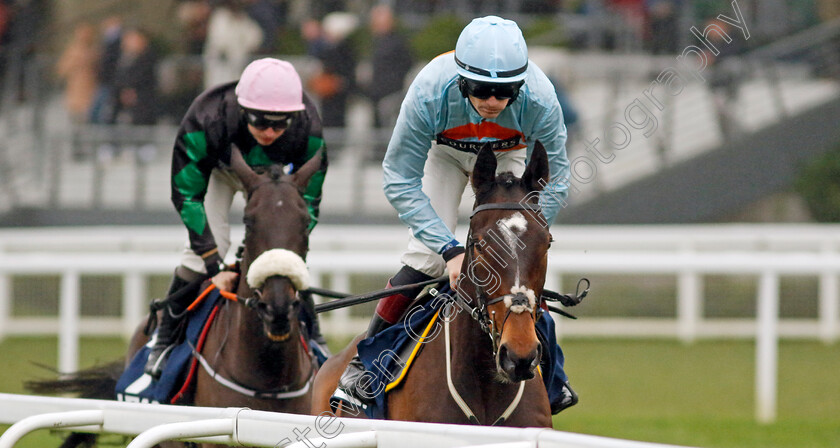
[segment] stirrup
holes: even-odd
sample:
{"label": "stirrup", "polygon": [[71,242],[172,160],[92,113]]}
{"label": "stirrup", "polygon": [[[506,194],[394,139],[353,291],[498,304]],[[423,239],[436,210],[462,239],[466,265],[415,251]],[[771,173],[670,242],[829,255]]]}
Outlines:
{"label": "stirrup", "polygon": [[175,346],[174,344],[166,346],[166,347],[156,355],[156,351],[154,349],[150,352],[146,363],[144,367],[144,373],[150,375],[155,379],[159,379],[164,369],[170,353]]}
{"label": "stirrup", "polygon": [[359,408],[363,409],[367,409],[368,406],[352,396],[346,393],[338,386],[329,399],[329,403],[331,412],[336,413],[340,409],[346,409],[350,410]]}
{"label": "stirrup", "polygon": [[345,370],[340,377],[338,383],[338,389],[342,391],[346,395],[353,399],[352,403],[359,403],[367,405],[372,405],[375,401],[375,397],[371,391],[366,389],[360,385],[358,380],[363,377],[366,371],[358,355],[354,355]]}
{"label": "stirrup", "polygon": [[577,404],[579,400],[578,396],[570,386],[568,381],[566,381],[562,390],[563,395],[563,399],[558,403],[552,404],[551,412],[553,416],[554,415],[568,408]]}

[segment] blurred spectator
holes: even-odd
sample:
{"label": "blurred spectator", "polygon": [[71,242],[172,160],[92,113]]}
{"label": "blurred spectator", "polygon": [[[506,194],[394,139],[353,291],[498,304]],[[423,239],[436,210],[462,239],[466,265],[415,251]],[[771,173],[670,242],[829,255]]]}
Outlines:
{"label": "blurred spectator", "polygon": [[262,42],[258,50],[259,54],[267,54],[275,51],[278,35],[280,30],[286,21],[287,9],[287,0],[251,0],[251,4],[248,8],[248,12],[251,18],[255,20],[260,27],[263,35]]}
{"label": "blurred spectator", "polygon": [[184,50],[187,54],[196,55],[200,55],[204,52],[204,47],[207,37],[207,27],[211,9],[206,0],[182,0],[178,6],[177,12],[178,20],[184,31]]}
{"label": "blurred spectator", "polygon": [[374,127],[380,127],[387,126],[392,127],[395,123],[404,91],[405,79],[413,64],[411,50],[405,37],[394,29],[395,22],[391,8],[386,5],[379,5],[371,9],[370,16],[370,28],[373,35],[372,77],[371,84],[366,90],[374,105]]}
{"label": "blurred spectator", "polygon": [[679,51],[678,30],[679,12],[681,8],[682,0],[647,0],[647,9],[649,20],[649,27],[650,49],[655,54],[672,54]]}
{"label": "blurred spectator", "polygon": [[111,16],[103,20],[101,27],[101,45],[97,72],[98,80],[98,87],[90,111],[89,122],[100,124],[110,124],[115,121],[116,107],[116,100],[114,86],[114,78],[120,56],[123,30],[122,19],[118,16]]}
{"label": "blurred spectator", "polygon": [[724,138],[733,136],[740,132],[741,124],[736,110],[735,110],[739,94],[741,81],[741,62],[737,56],[745,49],[742,44],[743,40],[736,38],[732,35],[732,27],[721,21],[715,20],[711,21],[731,38],[731,42],[727,43],[719,32],[709,32],[709,40],[719,51],[717,57],[709,51],[705,51],[709,61],[709,72],[708,82],[712,93],[716,113],[721,132]]}
{"label": "blurred spectator", "polygon": [[820,20],[827,22],[833,19],[840,17],[840,3],[836,0],[817,0],[817,7]]}
{"label": "blurred spectator", "polygon": [[4,71],[6,92],[15,95],[15,101],[25,101],[28,94],[36,94],[40,92],[26,89],[30,84],[26,78],[27,74],[27,65],[36,58],[36,47],[44,30],[49,28],[45,25],[50,23],[51,4],[50,0],[3,0],[4,5],[8,6],[6,21],[8,26],[2,51],[6,66]]}
{"label": "blurred spectator", "polygon": [[244,0],[223,0],[211,13],[208,25],[207,38],[204,49],[205,77],[204,88],[209,88],[222,83],[237,80],[254,53],[259,47],[262,42],[263,36],[259,25],[249,17],[244,8]]}
{"label": "blurred spectator", "polygon": [[203,69],[200,64],[178,59],[174,60],[170,59],[159,65],[158,74],[158,90],[161,100],[161,107],[159,111],[158,122],[164,122],[170,124],[178,124],[186,113],[193,100],[203,91]]}
{"label": "blurred spectator", "polygon": [[322,123],[326,127],[345,127],[347,102],[350,92],[355,88],[355,79],[356,59],[355,52],[348,38],[358,24],[358,20],[354,14],[340,12],[335,12],[327,15],[323,22],[323,29],[326,45],[320,56],[321,66],[321,72],[310,79],[309,88],[321,98]]}
{"label": "blurred spectator", "polygon": [[327,42],[324,36],[322,27],[320,21],[313,19],[305,19],[301,25],[301,35],[306,43],[306,50],[308,55],[320,60],[327,47]]}
{"label": "blurred spectator", "polygon": [[520,12],[531,14],[555,14],[560,10],[564,2],[563,0],[520,0],[520,6],[518,10]]}
{"label": "blurred spectator", "polygon": [[6,71],[6,63],[8,40],[8,32],[10,27],[11,15],[11,9],[6,0],[0,0],[0,81],[2,81]]}
{"label": "blurred spectator", "polygon": [[347,0],[321,0],[317,1],[307,2],[308,14],[311,17],[325,18],[330,13],[345,11],[348,9]]}
{"label": "blurred spectator", "polygon": [[142,30],[138,28],[132,28],[126,30],[123,36],[120,56],[114,78],[114,84],[117,100],[117,122],[126,124],[143,125],[155,124],[157,117],[157,81],[156,72],[157,58],[149,42],[149,36]]}
{"label": "blurred spectator", "polygon": [[623,27],[626,31],[612,38],[616,40],[610,44],[608,42],[608,47],[615,49],[627,49],[636,50],[640,49],[644,34],[645,16],[644,0],[606,0],[606,5],[609,10],[621,18]]}
{"label": "blurred spectator", "polygon": [[89,112],[97,86],[97,76],[96,72],[99,59],[96,28],[89,23],[82,23],[75,28],[71,39],[61,55],[56,65],[56,72],[58,76],[64,83],[65,106],[68,112],[69,117],[74,124],[82,124],[87,122]]}

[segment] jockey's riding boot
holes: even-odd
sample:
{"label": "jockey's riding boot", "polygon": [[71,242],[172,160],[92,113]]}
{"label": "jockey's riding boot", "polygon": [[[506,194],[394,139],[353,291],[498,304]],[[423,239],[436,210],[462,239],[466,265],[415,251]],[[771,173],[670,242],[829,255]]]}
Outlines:
{"label": "jockey's riding boot", "polygon": [[573,406],[578,403],[579,399],[578,396],[570,386],[569,382],[565,381],[562,391],[563,396],[561,400],[551,403],[551,411],[552,415],[556,414],[569,407]]}
{"label": "jockey's riding boot", "polygon": [[[339,380],[337,393],[334,395],[340,398],[345,398],[339,392],[349,395],[350,400],[354,399],[365,405],[371,405],[375,400],[375,396],[370,389],[368,382],[358,381],[365,375],[366,370],[358,354],[355,354],[344,371]],[[377,313],[375,313],[371,321],[367,332],[366,337],[371,337],[392,325]]]}
{"label": "jockey's riding boot", "polygon": [[299,292],[302,306],[307,317],[307,321],[310,323],[309,334],[309,338],[316,342],[325,353],[325,355],[330,356],[329,349],[326,341],[321,332],[319,321],[316,311],[312,293],[304,291]]}
{"label": "jockey's riding boot", "polygon": [[[402,316],[418,293],[423,289],[419,286],[416,290],[399,293],[380,299],[366,334],[367,339],[372,337],[396,323]],[[375,397],[370,388],[370,381],[359,381],[365,373],[365,368],[357,353],[351,360],[338,382],[338,389],[334,397],[346,399],[340,395],[350,395],[350,399],[355,399],[365,405],[370,405],[375,401]],[[386,289],[420,282],[433,278],[408,266],[404,266],[389,282]]]}
{"label": "jockey's riding boot", "polygon": [[[144,373],[148,374],[154,378],[159,378],[162,372],[171,347],[176,342],[177,336],[177,331],[181,318],[189,303],[194,298],[187,295],[181,299],[187,303],[178,303],[181,301],[169,300],[161,313],[161,319],[157,331],[155,343],[151,348],[144,369]],[[176,273],[173,278],[167,293],[167,298],[172,298],[172,295],[190,283],[183,279]]]}

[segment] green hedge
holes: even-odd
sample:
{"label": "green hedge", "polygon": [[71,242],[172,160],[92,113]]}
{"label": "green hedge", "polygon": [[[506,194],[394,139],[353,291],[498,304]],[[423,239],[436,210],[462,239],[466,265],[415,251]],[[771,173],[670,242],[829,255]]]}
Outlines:
{"label": "green hedge", "polygon": [[814,159],[801,170],[795,184],[796,191],[801,195],[813,217],[819,222],[840,222],[840,144],[835,149]]}

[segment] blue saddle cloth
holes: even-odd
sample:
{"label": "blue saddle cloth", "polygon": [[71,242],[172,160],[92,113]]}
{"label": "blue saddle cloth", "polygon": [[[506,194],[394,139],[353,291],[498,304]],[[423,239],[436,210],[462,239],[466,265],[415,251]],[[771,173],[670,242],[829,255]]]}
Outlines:
{"label": "blue saddle cloth", "polygon": [[[221,296],[215,288],[203,301],[199,308],[188,316],[187,326],[183,342],[172,348],[160,378],[156,380],[143,372],[151,348],[156,338],[157,330],[149,342],[136,353],[129,365],[118,381],[116,387],[117,400],[131,402],[158,403],[168,404],[183,385],[188,375],[192,357],[193,349],[197,344],[202,331],[214,307],[221,304]],[[328,356],[324,349],[314,341],[310,340],[310,347],[319,367],[325,362]],[[306,328],[311,328],[311,318],[302,312],[300,318]]]}
{"label": "blue saddle cloth", "polygon": [[202,330],[210,314],[221,298],[218,290],[213,290],[203,301],[199,308],[188,317],[187,327],[184,341],[172,349],[159,379],[155,380],[143,371],[149,353],[157,335],[156,330],[149,342],[136,353],[125,371],[117,382],[116,389],[117,401],[160,403],[168,404],[174,395],[185,381],[192,355],[192,349],[196,346]]}
{"label": "blue saddle cloth", "polygon": [[[448,284],[434,297],[427,301],[421,301],[405,314],[410,319],[405,319],[372,337],[361,340],[357,346],[360,359],[369,373],[371,390],[376,394],[375,403],[367,407],[363,410],[369,418],[384,419],[387,414],[385,387],[396,379],[408,360],[400,357],[407,346],[419,340],[423,332],[437,312],[445,305],[453,293]],[[547,349],[543,351],[544,358],[541,364],[542,376],[548,393],[550,404],[563,400],[562,388],[568,379],[563,369],[565,359],[562,350],[556,340],[555,324],[549,313],[544,312],[536,325],[538,336]],[[471,318],[464,313],[457,318]]]}

